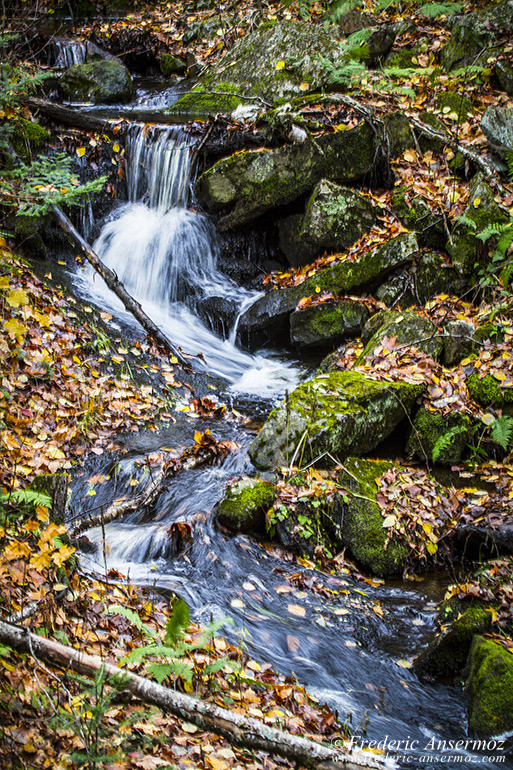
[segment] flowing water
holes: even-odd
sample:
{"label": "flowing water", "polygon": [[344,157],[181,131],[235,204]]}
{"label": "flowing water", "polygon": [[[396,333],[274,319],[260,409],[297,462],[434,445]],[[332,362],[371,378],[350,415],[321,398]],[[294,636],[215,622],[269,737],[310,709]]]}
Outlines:
{"label": "flowing water", "polygon": [[[242,447],[217,466],[182,473],[170,481],[150,511],[140,511],[105,527],[105,548],[99,528],[86,533],[91,546],[81,555],[84,567],[100,574],[115,569],[138,583],[183,595],[199,623],[228,616],[235,620],[235,628],[226,627],[226,636],[239,637],[258,660],[271,662],[282,673],[295,673],[300,681],[339,712],[342,719],[349,715],[355,728],[366,723],[367,739],[417,741],[407,760],[394,753],[400,765],[407,767],[441,754],[436,748],[438,740],[459,740],[466,735],[465,708],[461,691],[454,687],[424,684],[400,663],[418,653],[435,632],[436,603],[443,595],[444,587],[435,580],[416,584],[370,585],[345,575],[328,576],[286,559],[282,553],[244,536],[227,537],[213,525],[213,512],[229,479],[253,471],[246,450],[251,437],[241,429],[219,422],[207,425],[218,439],[236,440]],[[259,295],[236,286],[218,270],[215,231],[207,218],[185,207],[190,199],[190,145],[180,129],[162,126],[148,127],[131,126],[127,146],[129,203],[118,208],[106,222],[94,248],[167,335],[189,355],[202,354],[193,365],[220,376],[233,391],[251,393],[272,400],[295,386],[301,374],[296,367],[269,354],[249,355],[236,347],[236,323],[225,338],[213,333],[202,320],[214,299],[231,303],[239,314]],[[102,467],[97,458],[74,478],[72,516],[82,516],[90,506],[104,506],[133,490],[133,479],[144,479],[144,436],[128,457]],[[123,321],[133,322],[102,281],[87,266],[75,277],[81,294]],[[173,429],[172,444],[191,439],[194,429],[203,427],[182,415]],[[444,754],[445,767],[458,767],[463,763],[494,765],[467,751],[452,751],[453,762]],[[183,547],[172,537],[173,525],[185,521],[192,529],[192,540]],[[170,446],[170,437],[161,436],[162,446]],[[289,605],[301,606],[305,612],[290,611]],[[95,483],[95,497],[87,494]]]}

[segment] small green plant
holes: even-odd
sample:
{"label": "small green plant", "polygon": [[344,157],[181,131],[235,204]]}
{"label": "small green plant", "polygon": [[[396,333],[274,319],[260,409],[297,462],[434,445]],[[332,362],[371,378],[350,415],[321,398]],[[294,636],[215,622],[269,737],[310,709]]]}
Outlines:
{"label": "small green plant", "polygon": [[[179,678],[186,682],[192,683],[195,665],[186,658],[193,651],[206,649],[210,641],[221,627],[233,621],[228,618],[209,624],[192,642],[186,642],[185,637],[190,620],[188,606],[182,598],[174,606],[166,624],[164,640],[159,640],[153,630],[141,621],[137,613],[119,605],[110,606],[107,611],[125,616],[143,633],[149,643],[145,646],[134,649],[121,663],[145,663],[147,674],[155,679],[161,684],[166,680]],[[226,666],[231,665],[227,657],[223,657],[203,668],[203,675],[207,677]]]}
{"label": "small green plant", "polygon": [[490,438],[492,442],[500,446],[504,451],[513,446],[513,417],[504,415],[494,420],[491,426]]}
{"label": "small green plant", "polygon": [[437,2],[431,2],[422,5],[419,9],[419,14],[429,18],[438,18],[442,16],[447,16],[459,13],[464,9],[464,2],[447,2],[443,3]]}
{"label": "small green plant", "polygon": [[439,457],[451,447],[456,436],[468,433],[468,427],[461,425],[454,426],[438,438],[432,450],[432,459],[433,463],[436,463]]}

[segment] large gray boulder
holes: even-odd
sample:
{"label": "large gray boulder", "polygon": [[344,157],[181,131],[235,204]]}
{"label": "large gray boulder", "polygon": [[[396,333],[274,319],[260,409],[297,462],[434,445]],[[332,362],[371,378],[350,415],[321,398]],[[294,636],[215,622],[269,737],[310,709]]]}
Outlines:
{"label": "large gray boulder", "polygon": [[301,84],[307,83],[311,91],[326,86],[328,79],[325,60],[336,63],[340,57],[338,42],[322,27],[295,20],[283,20],[279,22],[262,24],[256,31],[240,39],[234,47],[200,77],[197,84],[170,108],[171,113],[201,114],[230,112],[242,103],[247,103],[247,97],[253,96],[271,103],[278,99],[290,98],[302,94]]}
{"label": "large gray boulder", "polygon": [[130,100],[134,92],[134,85],[128,69],[121,64],[114,61],[99,60],[70,67],[59,79],[58,89],[61,96],[70,101],[87,101],[106,104],[111,103],[125,102]]}
{"label": "large gray boulder", "polygon": [[[305,463],[328,454],[332,458],[342,459],[352,454],[365,455],[381,443],[410,411],[416,398],[422,391],[424,387],[397,382],[380,382],[366,378],[363,374],[347,371],[339,371],[321,375],[300,385],[292,394],[273,411],[249,449],[249,456],[256,467],[262,469],[272,469],[290,464],[295,456],[301,455]],[[326,459],[325,464],[333,463],[333,459]]]}
{"label": "large gray boulder", "polygon": [[307,141],[274,149],[242,152],[221,160],[201,175],[196,184],[196,193],[199,201],[210,213],[233,207],[233,211],[220,219],[219,228],[225,230],[252,221],[269,209],[292,202],[313,188],[323,178],[334,181],[347,182],[360,178],[371,169],[375,155],[375,138],[372,129],[364,123],[352,129],[321,136],[315,142]]}
{"label": "large gray boulder", "polygon": [[289,335],[289,317],[296,308],[300,299],[321,294],[325,291],[337,296],[371,284],[387,275],[391,271],[400,266],[412,262],[418,253],[418,244],[414,233],[399,236],[364,254],[359,255],[354,262],[343,261],[323,270],[308,278],[300,285],[271,290],[251,306],[242,316],[239,323],[239,331],[245,339],[261,340],[263,335],[269,334],[275,341],[287,340]]}
{"label": "large gray boulder", "polygon": [[513,151],[513,109],[492,106],[487,108],[481,121],[481,128],[493,149],[504,158]]}
{"label": "large gray boulder", "polygon": [[442,48],[440,60],[442,65],[445,69],[450,70],[472,65],[486,65],[490,56],[501,51],[501,48],[493,45],[501,32],[513,32],[513,0],[504,0],[496,4],[491,4],[478,11],[457,17],[453,25],[451,37],[447,44]]}
{"label": "large gray boulder", "polygon": [[364,349],[356,362],[357,365],[363,362],[366,356],[370,355],[375,347],[385,339],[395,338],[397,345],[405,345],[416,347],[436,360],[440,357],[443,347],[443,340],[436,332],[435,326],[426,318],[411,311],[400,312],[396,311],[384,311],[373,316],[365,331],[372,331],[372,336],[367,341]]}
{"label": "large gray boulder", "polygon": [[334,253],[350,246],[371,229],[375,221],[376,213],[370,200],[354,190],[342,187],[323,178],[315,187],[306,205],[305,212],[302,217],[293,216],[287,227],[280,227],[280,246],[292,265],[297,266],[308,264],[324,252]]}

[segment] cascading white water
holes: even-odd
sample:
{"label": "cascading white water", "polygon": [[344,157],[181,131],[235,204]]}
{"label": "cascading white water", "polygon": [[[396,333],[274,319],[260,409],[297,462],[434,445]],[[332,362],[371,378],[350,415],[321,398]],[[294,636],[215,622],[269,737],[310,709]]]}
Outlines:
{"label": "cascading white water", "polygon": [[53,66],[56,68],[68,68],[77,64],[83,64],[86,60],[86,44],[80,41],[64,40],[54,42],[55,50],[55,61]]}
{"label": "cascading white water", "polygon": [[[217,269],[217,247],[215,229],[206,217],[185,208],[189,195],[191,142],[185,131],[169,126],[132,126],[127,143],[127,182],[131,203],[118,208],[104,227],[94,247],[103,262],[114,270],[127,289],[143,306],[146,312],[172,342],[188,354],[199,357],[196,365],[229,381],[232,390],[270,397],[296,387],[299,371],[269,355],[249,355],[236,347],[234,331],[228,339],[223,339],[207,328],[198,316],[202,308],[211,315],[212,300],[220,299],[234,309],[235,314],[251,304],[261,294],[238,287]],[[127,322],[134,322],[117,299],[91,269],[86,267],[79,276],[80,283],[91,298]]]}

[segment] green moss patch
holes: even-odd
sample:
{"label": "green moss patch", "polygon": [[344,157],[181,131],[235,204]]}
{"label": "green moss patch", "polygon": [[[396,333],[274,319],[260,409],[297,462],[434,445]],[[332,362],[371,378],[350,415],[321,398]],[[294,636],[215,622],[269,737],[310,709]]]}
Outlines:
{"label": "green moss patch", "polygon": [[469,726],[472,732],[478,735],[485,736],[497,735],[513,729],[513,655],[502,646],[490,640],[479,636],[474,638],[469,655],[469,674],[466,686],[466,691],[470,701],[469,716]]}

